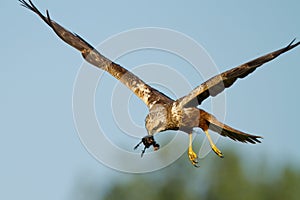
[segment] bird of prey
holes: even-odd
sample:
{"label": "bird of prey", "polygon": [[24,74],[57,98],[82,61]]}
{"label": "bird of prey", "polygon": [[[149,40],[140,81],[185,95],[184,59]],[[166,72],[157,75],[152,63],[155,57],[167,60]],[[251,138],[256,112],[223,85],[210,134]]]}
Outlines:
{"label": "bird of prey", "polygon": [[189,138],[188,155],[189,159],[194,166],[198,166],[197,154],[193,151],[192,144],[192,131],[194,127],[199,127],[204,131],[212,149],[219,157],[223,157],[222,153],[213,142],[208,131],[211,130],[216,132],[225,137],[228,137],[233,140],[245,143],[260,143],[261,136],[254,135],[242,132],[220,122],[211,114],[197,107],[203,101],[210,96],[216,96],[226,88],[230,87],[237,79],[245,77],[262,65],[272,60],[278,56],[292,49],[300,44],[300,42],[294,43],[295,39],[285,47],[267,54],[224,72],[211,78],[194,89],[188,94],[176,100],[174,100],[157,90],[147,84],[138,77],[118,64],[101,55],[97,50],[78,35],[69,31],[50,18],[48,10],[46,12],[46,16],[42,14],[31,1],[19,0],[21,5],[29,9],[35,13],[65,42],[80,51],[83,57],[86,61],[99,68],[106,71],[124,84],[147,105],[149,112],[145,120],[145,126],[148,133],[135,148],[135,149],[141,144],[145,145],[142,151],[142,156],[146,149],[153,146],[154,150],[159,150],[159,144],[155,142],[154,135],[157,133],[168,130],[179,130],[189,134]]}

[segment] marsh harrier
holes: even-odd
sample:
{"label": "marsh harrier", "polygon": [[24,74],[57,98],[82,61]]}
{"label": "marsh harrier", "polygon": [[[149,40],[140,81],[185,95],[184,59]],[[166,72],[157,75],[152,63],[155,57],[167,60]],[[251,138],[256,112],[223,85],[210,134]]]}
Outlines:
{"label": "marsh harrier", "polygon": [[192,148],[192,130],[196,127],[200,127],[206,135],[212,149],[220,158],[224,156],[211,139],[208,129],[214,131],[225,137],[229,137],[231,140],[247,143],[260,143],[260,136],[250,134],[242,132],[220,122],[211,114],[197,107],[203,101],[210,96],[216,96],[226,88],[230,87],[237,79],[245,77],[267,62],[271,61],[278,56],[292,49],[300,44],[300,42],[294,43],[294,40],[285,47],[260,57],[234,68],[224,72],[211,78],[194,89],[187,95],[176,100],[174,100],[157,90],[147,84],[138,77],[118,64],[101,55],[97,50],[78,35],[69,31],[50,18],[48,9],[45,16],[40,12],[31,1],[19,0],[23,6],[29,9],[35,13],[65,42],[80,51],[84,59],[96,67],[106,71],[124,84],[147,105],[149,112],[145,120],[145,126],[148,133],[135,148],[135,149],[141,144],[145,145],[142,151],[142,156],[146,149],[153,146],[155,151],[160,147],[153,138],[156,133],[168,130],[180,130],[189,134],[189,140],[188,155],[191,162],[194,166],[198,166],[197,155]]}

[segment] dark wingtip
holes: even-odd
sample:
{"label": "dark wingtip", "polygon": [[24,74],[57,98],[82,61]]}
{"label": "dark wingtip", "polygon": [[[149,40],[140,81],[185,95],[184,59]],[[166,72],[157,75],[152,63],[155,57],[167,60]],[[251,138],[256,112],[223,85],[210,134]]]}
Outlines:
{"label": "dark wingtip", "polygon": [[27,0],[29,1],[27,2],[24,0],[18,0],[20,3],[20,5],[34,12],[38,11],[37,10],[37,9],[34,4],[33,4],[31,0]]}
{"label": "dark wingtip", "polygon": [[296,38],[294,38],[289,44],[288,46],[290,46],[295,42]]}
{"label": "dark wingtip", "polygon": [[47,19],[46,17],[47,23],[48,25],[54,29],[53,26],[50,16],[48,9],[47,11],[46,9],[46,13]]}
{"label": "dark wingtip", "polygon": [[50,26],[52,27],[52,22],[51,24],[50,16],[48,10],[46,10],[47,16],[46,18],[37,8],[32,2],[31,0],[27,0],[29,1],[27,2],[24,0],[19,0],[21,6],[22,6],[32,11],[37,14],[40,18]]}
{"label": "dark wingtip", "polygon": [[286,49],[289,50],[299,45],[300,43],[300,41],[298,41],[298,42],[294,44],[294,43],[296,40],[296,38],[295,38],[287,45]]}
{"label": "dark wingtip", "polygon": [[21,6],[22,6],[28,9],[32,10],[32,7],[24,0],[18,0]]}

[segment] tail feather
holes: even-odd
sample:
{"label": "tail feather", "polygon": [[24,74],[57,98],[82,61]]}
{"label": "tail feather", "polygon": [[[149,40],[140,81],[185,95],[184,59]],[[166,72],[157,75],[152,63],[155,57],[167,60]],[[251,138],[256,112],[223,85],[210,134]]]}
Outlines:
{"label": "tail feather", "polygon": [[225,137],[228,137],[233,140],[245,143],[250,143],[254,144],[256,143],[260,143],[262,142],[258,139],[262,138],[261,136],[253,135],[242,132],[224,124],[217,120],[215,117],[212,116],[208,119],[207,120],[209,124],[208,128],[211,130],[216,132]]}

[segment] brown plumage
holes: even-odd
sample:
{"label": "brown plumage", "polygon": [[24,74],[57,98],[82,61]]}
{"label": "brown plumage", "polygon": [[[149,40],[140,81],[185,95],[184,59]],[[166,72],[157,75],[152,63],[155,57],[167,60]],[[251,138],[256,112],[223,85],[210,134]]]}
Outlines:
{"label": "brown plumage", "polygon": [[223,157],[221,152],[212,141],[208,132],[209,129],[229,138],[233,140],[248,143],[260,143],[260,136],[253,135],[242,132],[220,122],[214,116],[203,110],[196,107],[204,100],[210,96],[215,96],[221,92],[226,88],[230,87],[238,78],[243,78],[254,71],[256,68],[299,45],[300,41],[294,44],[294,39],[290,44],[283,48],[265,55],[246,63],[215,76],[198,86],[187,95],[175,101],[157,90],[148,85],[135,75],[116,63],[103,56],[99,52],[83,39],[79,36],[69,31],[51,19],[48,10],[45,16],[38,10],[30,0],[28,4],[25,0],[19,0],[23,6],[29,9],[38,15],[46,24],[50,26],[57,35],[65,42],[80,51],[83,57],[86,61],[99,68],[106,71],[124,84],[146,104],[149,109],[149,113],[146,118],[145,125],[148,133],[135,148],[137,148],[142,142],[145,146],[142,152],[142,156],[146,148],[153,146],[156,151],[159,146],[154,139],[154,134],[167,130],[180,130],[190,134],[190,144],[188,150],[188,155],[193,165],[197,166],[197,156],[192,149],[192,129],[199,126],[205,133],[213,150],[218,156]]}
{"label": "brown plumage", "polygon": [[290,50],[299,45],[300,41],[294,44],[295,38],[290,44],[285,47],[250,61],[239,66],[224,72],[211,78],[200,85],[193,90],[187,95],[177,100],[180,105],[185,107],[196,106],[201,104],[203,100],[204,100],[210,96],[215,96],[220,93],[226,88],[230,87],[238,78],[243,78],[245,77],[254,71],[259,67],[265,63],[270,61],[274,59],[280,55]]}

